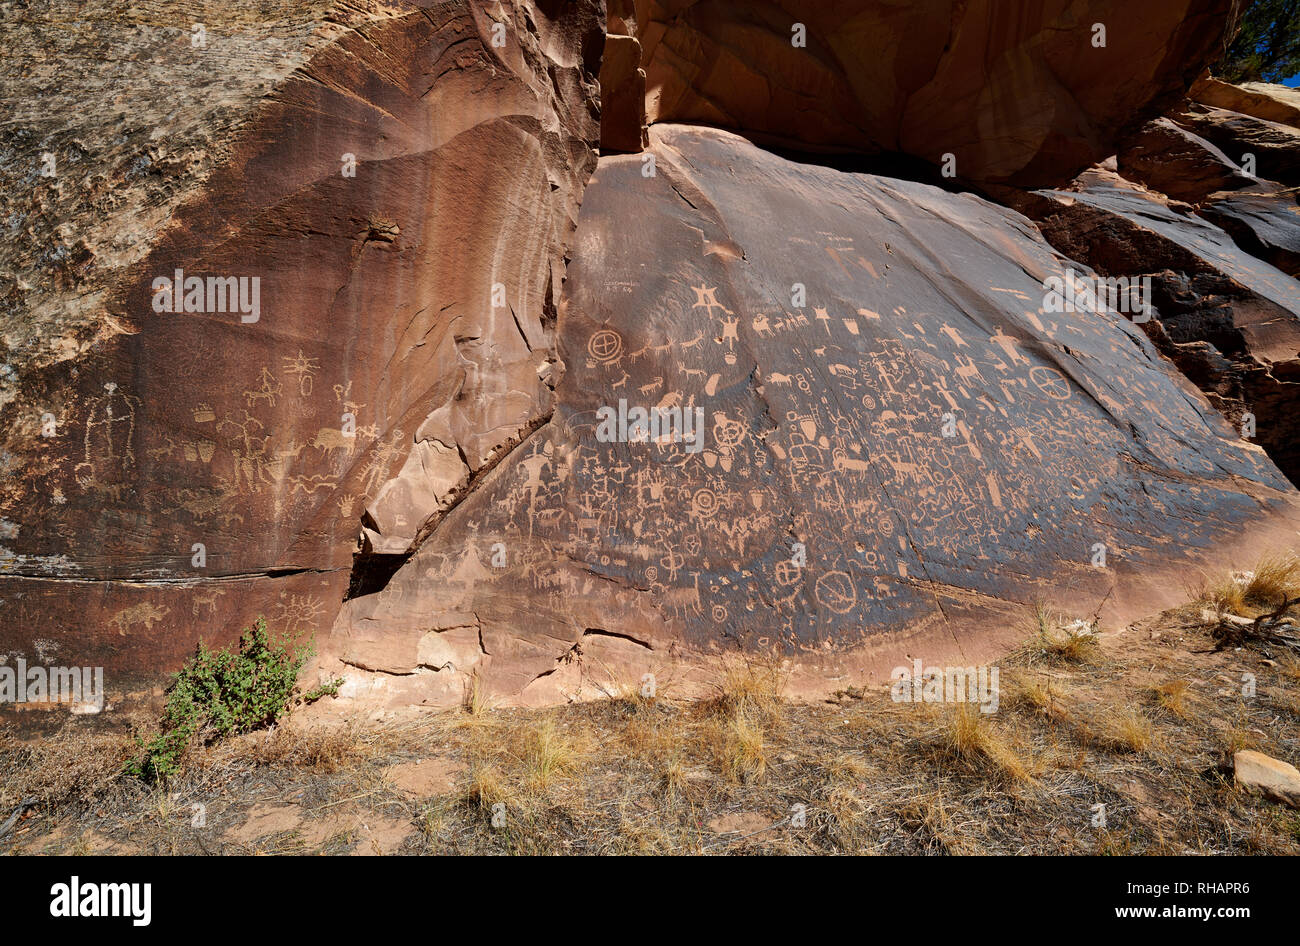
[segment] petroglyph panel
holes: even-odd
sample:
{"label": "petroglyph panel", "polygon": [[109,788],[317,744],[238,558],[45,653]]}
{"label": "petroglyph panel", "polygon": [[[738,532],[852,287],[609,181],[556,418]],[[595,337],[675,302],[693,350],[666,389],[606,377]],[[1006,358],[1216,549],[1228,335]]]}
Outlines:
{"label": "petroglyph panel", "polygon": [[[1065,266],[1025,218],[976,198],[923,185],[790,163],[723,132],[668,126],[652,132],[658,174],[647,178],[637,157],[605,157],[588,191],[559,321],[559,348],[565,367],[554,417],[486,478],[373,600],[351,603],[337,626],[344,639],[368,622],[413,622],[432,609],[475,614],[484,640],[483,664],[511,653],[513,667],[498,688],[510,692],[556,667],[556,657],[593,625],[667,648],[781,644],[792,650],[844,650],[879,635],[928,623],[951,637],[973,639],[976,628],[948,614],[973,600],[1026,602],[1043,586],[1074,587],[1094,606],[1117,581],[1194,558],[1228,531],[1273,514],[1296,521],[1290,486],[1259,449],[1242,441],[1122,314],[1045,311],[1043,281]],[[601,437],[600,411],[622,400],[650,408],[704,412],[703,438]],[[514,651],[549,643],[552,648],[521,662]],[[1094,567],[1097,545],[1106,546],[1106,568]]]}
{"label": "petroglyph panel", "polygon": [[[206,181],[175,214],[147,252],[102,293],[100,320],[80,355],[4,379],[19,395],[4,402],[0,513],[0,652],[30,653],[32,634],[77,639],[83,661],[156,679],[191,651],[197,638],[227,642],[260,613],[277,628],[304,633],[327,631],[348,588],[359,536],[370,550],[402,553],[481,468],[549,412],[553,313],[582,188],[594,164],[599,131],[594,70],[574,49],[598,51],[603,28],[597,4],[565,4],[551,15],[524,3],[457,3],[399,4],[334,32],[305,65],[253,102]],[[159,69],[176,52],[162,43]]]}

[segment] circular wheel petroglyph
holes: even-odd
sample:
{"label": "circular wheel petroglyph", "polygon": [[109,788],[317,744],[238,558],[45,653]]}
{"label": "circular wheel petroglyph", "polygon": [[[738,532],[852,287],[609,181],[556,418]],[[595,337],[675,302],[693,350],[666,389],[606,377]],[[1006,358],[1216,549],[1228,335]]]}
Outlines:
{"label": "circular wheel petroglyph", "polygon": [[856,604],[857,592],[849,575],[842,571],[831,571],[818,578],[815,584],[815,594],[817,602],[835,613],[844,614],[850,612]]}
{"label": "circular wheel petroglyph", "polygon": [[775,564],[775,577],[777,582],[784,586],[794,585],[799,579],[802,571],[799,565],[787,560],[781,560]]}
{"label": "circular wheel petroglyph", "polygon": [[615,360],[621,355],[623,348],[623,342],[621,336],[615,331],[608,329],[601,329],[591,336],[587,347],[590,355],[600,363],[609,363]]}
{"label": "circular wheel petroglyph", "polygon": [[1030,379],[1038,389],[1051,398],[1057,400],[1065,400],[1070,397],[1071,389],[1069,380],[1058,370],[1044,366],[1034,366],[1030,372]]}

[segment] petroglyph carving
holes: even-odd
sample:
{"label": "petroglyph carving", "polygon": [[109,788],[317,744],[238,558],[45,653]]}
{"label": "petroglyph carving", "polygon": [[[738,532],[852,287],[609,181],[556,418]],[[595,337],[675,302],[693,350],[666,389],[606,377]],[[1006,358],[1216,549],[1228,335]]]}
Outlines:
{"label": "petroglyph carving", "polygon": [[90,482],[105,483],[119,477],[135,465],[134,440],[136,429],[136,413],[140,403],[139,399],[119,391],[116,382],[107,382],[104,386],[104,394],[90,401],[83,442],[84,450],[82,462],[76,468],[78,478]]}
{"label": "petroglyph carving", "polygon": [[260,375],[260,387],[243,391],[247,406],[251,408],[259,401],[266,401],[269,406],[275,407],[277,398],[282,394],[282,386],[266,367],[262,367]]}
{"label": "petroglyph carving", "polygon": [[151,630],[154,624],[164,618],[169,612],[171,608],[165,606],[160,608],[151,602],[140,602],[116,613],[108,623],[117,628],[119,636],[125,636],[128,630],[137,625],[141,625],[146,631]]}
{"label": "petroglyph carving", "polygon": [[331,455],[336,450],[342,450],[346,453],[350,454],[356,446],[357,436],[346,436],[340,428],[323,427],[319,429],[309,445],[314,448],[320,450],[327,455]]}
{"label": "petroglyph carving", "polygon": [[393,463],[402,453],[405,446],[404,435],[402,429],[394,429],[386,440],[380,443],[374,452],[365,469],[363,487],[367,495],[373,496],[378,489],[389,477]]}
{"label": "petroglyph carving", "polygon": [[278,628],[282,628],[292,636],[307,631],[315,630],[320,616],[325,612],[324,600],[315,595],[281,592],[273,610],[271,623]]}
{"label": "petroglyph carving", "polygon": [[217,612],[217,603],[225,593],[225,589],[219,588],[213,588],[204,593],[195,593],[191,600],[191,615],[198,616],[200,607],[206,607],[208,616],[214,616]]}
{"label": "petroglyph carving", "polygon": [[617,361],[623,350],[623,344],[622,337],[616,332],[606,328],[596,332],[590,337],[587,350],[596,361],[603,364]]}
{"label": "petroglyph carving", "polygon": [[297,377],[300,396],[309,397],[312,393],[315,374],[320,368],[319,359],[307,357],[300,348],[296,357],[283,357],[283,369],[285,373]]}

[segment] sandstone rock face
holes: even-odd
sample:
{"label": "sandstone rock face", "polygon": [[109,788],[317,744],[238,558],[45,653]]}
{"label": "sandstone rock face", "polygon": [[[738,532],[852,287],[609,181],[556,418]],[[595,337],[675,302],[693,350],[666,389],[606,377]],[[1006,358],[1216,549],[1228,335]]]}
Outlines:
{"label": "sandstone rock face", "polygon": [[[1082,174],[1069,191],[1039,191],[1039,200],[1021,201],[1021,208],[1038,222],[1046,238],[1059,252],[1107,277],[1150,280],[1156,317],[1144,326],[1165,354],[1203,390],[1239,431],[1247,414],[1255,416],[1255,438],[1292,479],[1300,478],[1300,433],[1295,408],[1300,392],[1295,383],[1300,370],[1300,282],[1241,249],[1228,233],[1195,214],[1109,172],[1100,170]],[[1240,200],[1272,198],[1242,192]]]}
{"label": "sandstone rock face", "polygon": [[[1125,182],[1135,182],[1178,201],[1193,204],[1198,216],[1224,229],[1242,249],[1293,276],[1300,272],[1300,188],[1290,188],[1254,173],[1259,164],[1249,141],[1236,136],[1239,131],[1251,136],[1260,131],[1260,123],[1224,112],[1219,122],[1211,122],[1207,114],[1194,119],[1210,130],[1248,166],[1250,173],[1213,143],[1163,117],[1148,124],[1122,142],[1114,167]],[[1292,136],[1278,125],[1269,129],[1270,141],[1288,142]],[[1288,165],[1269,162],[1272,169],[1286,175]],[[1295,145],[1300,149],[1300,137],[1296,137]]]}
{"label": "sandstone rock face", "polygon": [[[382,671],[395,698],[445,700],[476,673],[495,697],[526,702],[590,695],[671,667],[692,666],[730,644],[783,647],[806,680],[828,681],[900,652],[979,654],[1011,626],[1014,605],[1063,583],[1094,605],[1110,594],[1119,612],[1152,607],[1171,593],[1160,577],[1171,556],[1196,558],[1231,532],[1296,528],[1295,492],[1259,449],[1243,442],[1122,314],[1053,311],[1042,284],[1066,265],[1024,217],[981,200],[920,184],[791,163],[724,131],[654,125],[655,177],[644,177],[639,156],[604,157],[587,192],[559,319],[559,350],[566,367],[552,419],[481,480],[380,592],[347,602],[332,643],[345,664]],[[622,433],[616,419],[638,408],[685,412],[693,427]],[[1098,544],[1109,550],[1105,569],[1091,565]]]}
{"label": "sandstone rock face", "polygon": [[[391,703],[455,704],[476,676],[494,699],[530,704],[621,690],[648,672],[686,690],[707,682],[712,658],[736,648],[781,650],[803,689],[821,693],[918,653],[982,660],[1013,640],[1024,603],[1060,590],[1118,619],[1173,602],[1185,563],[1226,562],[1296,531],[1300,498],[1268,455],[1237,435],[1243,413],[1259,414],[1259,441],[1293,478],[1300,467],[1295,199],[1300,137],[1254,92],[1234,112],[1214,103],[1175,105],[1231,25],[1233,0],[962,2],[654,0],[294,0],[277,12],[210,12],[200,43],[187,0],[89,1],[67,23],[50,7],[15,9],[0,32],[0,81],[15,105],[0,132],[0,298],[6,304],[0,418],[0,654],[106,668],[111,690],[153,686],[203,639],[220,646],[262,614],[276,631],[317,638],[322,673],[345,672],[345,692]],[[749,139],[810,151],[886,152],[943,164],[1029,215],[924,184],[788,160]],[[1158,319],[1140,329],[1119,313],[1063,310],[1043,283],[1089,265],[1102,275],[1152,275]],[[638,408],[677,425],[641,437]],[[1118,150],[1119,162],[1069,183],[1079,169]]]}
{"label": "sandstone rock face", "polygon": [[[23,475],[5,480],[0,651],[30,652],[32,633],[57,641],[81,663],[152,675],[190,650],[197,636],[226,640],[261,613],[280,629],[300,635],[327,630],[349,583],[358,532],[364,526],[364,553],[400,553],[510,445],[548,416],[554,379],[553,326],[565,250],[598,140],[596,68],[604,35],[603,14],[595,3],[563,4],[549,14],[531,4],[397,3],[312,39],[316,49],[272,89],[240,74],[237,130],[199,186],[191,186],[161,237],[105,286],[97,316],[68,334],[86,351],[45,365],[34,359],[8,379],[15,389],[0,419],[7,465]],[[238,24],[212,23],[207,34],[209,58],[193,69],[243,69]],[[185,29],[157,32],[147,50],[159,72],[194,58]],[[49,338],[48,296],[29,302],[18,324]],[[136,202],[131,164],[123,158],[124,198]],[[16,271],[34,249],[18,240]],[[90,84],[82,91],[93,102],[104,90]],[[48,186],[76,191],[71,179]]]}
{"label": "sandstone rock face", "polygon": [[1214,145],[1162,117],[1147,124],[1135,135],[1125,141],[1117,157],[1118,171],[1126,177],[1178,200],[1198,203],[1215,192],[1234,190],[1254,186],[1255,179],[1243,173],[1237,165]]}
{"label": "sandstone rock face", "polygon": [[1168,117],[1153,121],[1122,142],[1117,161],[1118,171],[1126,178],[1177,200],[1197,205],[1197,214],[1227,231],[1241,248],[1294,276],[1300,269],[1299,187],[1295,186],[1300,158],[1300,129],[1295,112],[1284,103],[1295,95],[1283,97],[1276,90],[1291,93],[1283,87],[1263,86],[1270,92],[1250,91],[1203,78],[1189,92],[1197,102],[1229,103],[1252,109],[1252,114],[1195,104]]}
{"label": "sandstone rock face", "polygon": [[5,92],[6,122],[0,128],[0,215],[7,229],[0,250],[0,295],[6,314],[4,342],[13,371],[0,376],[0,406],[16,397],[19,371],[84,355],[91,343],[114,333],[104,314],[106,300],[125,267],[139,262],[181,204],[192,199],[251,119],[261,98],[343,30],[391,16],[381,3],[357,3],[333,12],[325,2],[281,3],[274,12],[236,9],[206,17],[212,46],[192,46],[193,9],[173,0],[142,0],[131,17],[121,17],[114,3],[79,3],[76,17],[9,3],[0,24],[6,55],[0,55],[0,86]]}
{"label": "sandstone rock face", "polygon": [[[1085,178],[1086,185],[1080,190],[1039,192],[1059,206],[1066,217],[1077,208],[1077,217],[1096,221],[1100,214],[1111,214],[1130,226],[1142,229],[1155,236],[1135,247],[1136,236],[1123,240],[1107,238],[1104,250],[1101,239],[1087,245],[1085,229],[1063,234],[1055,228],[1064,220],[1044,215],[1045,233],[1050,229],[1054,244],[1071,245],[1071,258],[1093,262],[1104,275],[1137,275],[1134,266],[1147,265],[1146,273],[1155,269],[1151,264],[1164,263],[1171,269],[1192,275],[1216,270],[1252,292],[1259,305],[1235,313],[1233,326],[1245,335],[1252,350],[1273,358],[1286,357],[1300,348],[1300,283],[1238,248],[1226,233],[1189,212],[1181,212],[1148,192],[1095,178]],[[1164,259],[1150,255],[1162,248]]]}
{"label": "sandstone rock face", "polygon": [[1269,83],[1247,82],[1239,86],[1216,80],[1207,76],[1200,79],[1189,89],[1188,96],[1194,101],[1209,106],[1236,112],[1268,121],[1300,127],[1300,91],[1289,87]]}
{"label": "sandstone rock face", "polygon": [[1188,109],[1170,114],[1172,121],[1216,145],[1231,159],[1240,163],[1246,154],[1254,155],[1255,166],[1252,172],[1258,177],[1279,182],[1288,186],[1300,186],[1300,129],[1288,125],[1256,118],[1222,109],[1192,104]]}
{"label": "sandstone rock face", "polygon": [[[1110,0],[1019,2],[931,0],[901,4],[867,0],[774,0],[757,4],[721,0],[639,0],[636,19],[647,79],[649,121],[688,121],[730,128],[803,150],[903,151],[938,165],[952,153],[959,177],[1039,186],[1057,184],[1108,154],[1122,131],[1173,106],[1203,67],[1218,55],[1237,5],[1228,0],[1169,0],[1139,4]],[[806,27],[806,49],[794,45],[796,23]]]}
{"label": "sandstone rock face", "polygon": [[1237,784],[1247,791],[1262,795],[1294,808],[1300,808],[1300,771],[1290,764],[1253,750],[1241,750],[1234,754],[1234,778]]}
{"label": "sandstone rock face", "polygon": [[1220,227],[1231,235],[1238,246],[1293,277],[1300,277],[1300,189],[1275,187],[1218,195],[1199,209],[1200,216]]}
{"label": "sandstone rock face", "polygon": [[612,0],[607,5],[608,31],[600,71],[601,103],[601,148],[606,151],[640,152],[648,143],[646,128],[646,74],[642,66],[642,47],[635,34],[635,13],[631,0]]}

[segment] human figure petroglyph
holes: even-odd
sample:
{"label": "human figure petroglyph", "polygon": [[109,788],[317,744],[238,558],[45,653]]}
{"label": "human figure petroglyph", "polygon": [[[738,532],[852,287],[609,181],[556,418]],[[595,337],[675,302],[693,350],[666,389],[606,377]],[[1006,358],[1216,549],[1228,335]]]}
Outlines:
{"label": "human figure petroglyph", "polygon": [[727,343],[729,351],[734,352],[734,347],[739,341],[738,332],[739,318],[722,319],[722,325],[723,331],[721,337],[717,340],[719,344]]}
{"label": "human figure petroglyph", "polygon": [[77,466],[75,471],[80,478],[102,482],[128,471],[135,465],[134,441],[136,422],[136,409],[141,403],[139,399],[119,391],[117,383],[109,381],[103,385],[104,394],[92,400],[89,405],[83,442],[83,461]]}
{"label": "human figure petroglyph", "polygon": [[1012,365],[1020,361],[1028,365],[1030,360],[1020,353],[1018,349],[1019,341],[1015,338],[1005,333],[1000,325],[996,332],[990,338],[990,342],[1001,348]]}
{"label": "human figure petroglyph", "polygon": [[549,440],[544,447],[540,444],[534,444],[532,453],[520,462],[525,474],[525,478],[522,488],[528,497],[529,533],[531,535],[535,523],[539,517],[537,510],[537,503],[539,492],[543,491],[547,486],[542,477],[543,470],[552,464],[551,450]]}
{"label": "human figure petroglyph", "polygon": [[381,442],[374,452],[364,471],[363,488],[366,494],[373,496],[388,477],[393,461],[402,452],[404,445],[404,432],[400,429],[394,429],[387,440]]}
{"label": "human figure petroglyph", "polygon": [[270,437],[257,437],[255,431],[265,430],[265,425],[245,409],[243,423],[234,422],[228,414],[217,426],[218,433],[228,427],[239,432],[238,446],[230,446],[234,462],[233,481],[232,486],[236,492],[243,493],[245,486],[254,493],[267,481],[262,466]]}
{"label": "human figure petroglyph", "polygon": [[282,386],[267,368],[263,366],[260,376],[261,386],[256,389],[244,390],[243,395],[246,400],[247,407],[251,408],[260,400],[265,400],[270,407],[275,407],[277,398],[282,392]]}
{"label": "human figure petroglyph", "polygon": [[703,285],[698,287],[691,287],[696,295],[696,301],[692,304],[692,308],[705,308],[707,316],[712,317],[714,307],[729,315],[734,313],[716,301],[716,287],[707,287]]}

